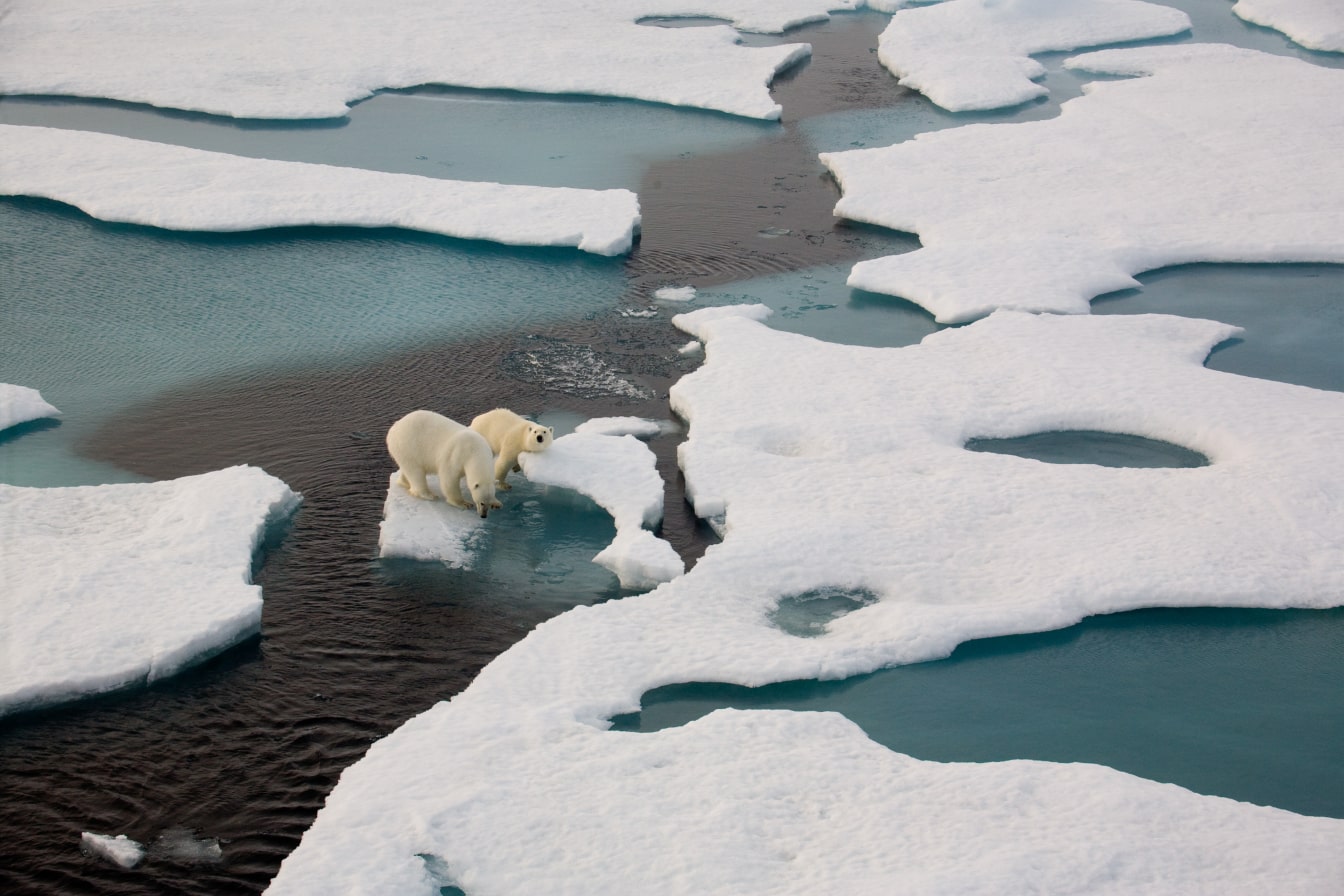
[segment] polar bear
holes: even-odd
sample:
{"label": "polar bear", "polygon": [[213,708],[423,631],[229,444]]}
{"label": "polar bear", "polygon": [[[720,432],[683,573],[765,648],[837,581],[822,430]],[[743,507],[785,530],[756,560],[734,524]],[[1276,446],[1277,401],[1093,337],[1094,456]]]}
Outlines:
{"label": "polar bear", "polygon": [[389,428],[386,439],[389,452],[399,468],[398,483],[415,497],[430,500],[435,498],[426,481],[427,473],[435,473],[446,500],[452,505],[465,508],[469,506],[463,499],[460,481],[465,476],[475,509],[483,519],[489,510],[502,507],[496,497],[492,471],[493,455],[489,444],[484,437],[450,418],[428,410],[415,410],[402,417]]}
{"label": "polar bear", "polygon": [[553,428],[534,423],[506,408],[497,408],[473,418],[469,428],[483,435],[496,455],[494,470],[497,489],[509,490],[512,486],[504,480],[510,470],[519,471],[518,457],[521,452],[544,451],[553,441]]}

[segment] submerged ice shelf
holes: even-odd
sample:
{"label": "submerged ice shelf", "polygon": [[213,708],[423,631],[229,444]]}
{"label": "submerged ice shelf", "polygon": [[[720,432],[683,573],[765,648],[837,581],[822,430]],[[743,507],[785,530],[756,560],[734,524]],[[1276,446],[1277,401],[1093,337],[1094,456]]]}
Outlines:
{"label": "submerged ice shelf", "polygon": [[60,411],[41,397],[40,391],[28,387],[4,383],[0,383],[0,431],[27,422],[40,419],[59,416]]}

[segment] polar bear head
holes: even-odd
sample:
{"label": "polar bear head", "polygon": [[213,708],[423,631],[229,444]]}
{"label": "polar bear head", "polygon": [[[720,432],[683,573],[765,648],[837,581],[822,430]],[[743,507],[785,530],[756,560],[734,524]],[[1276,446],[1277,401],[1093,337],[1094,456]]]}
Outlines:
{"label": "polar bear head", "polygon": [[528,451],[541,451],[549,447],[553,440],[553,427],[544,426],[534,423],[529,423],[524,434],[522,449]]}

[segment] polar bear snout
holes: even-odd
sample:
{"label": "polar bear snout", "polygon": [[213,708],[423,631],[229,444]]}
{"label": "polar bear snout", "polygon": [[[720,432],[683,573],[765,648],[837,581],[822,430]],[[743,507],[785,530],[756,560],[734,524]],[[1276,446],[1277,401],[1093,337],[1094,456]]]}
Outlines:
{"label": "polar bear snout", "polygon": [[545,441],[545,436],[542,434],[536,434],[536,442],[539,444],[543,444]]}

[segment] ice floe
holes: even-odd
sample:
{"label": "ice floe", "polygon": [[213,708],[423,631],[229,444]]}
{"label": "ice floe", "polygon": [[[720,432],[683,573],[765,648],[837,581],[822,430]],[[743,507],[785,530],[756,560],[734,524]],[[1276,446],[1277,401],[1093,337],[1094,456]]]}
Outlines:
{"label": "ice floe", "polygon": [[[847,676],[945,655],[965,639],[1064,627],[1087,615],[1155,605],[1332,606],[1344,599],[1344,472],[1335,461],[1344,430],[1344,395],[1210,371],[1201,365],[1210,348],[1238,331],[1222,323],[1166,316],[1041,316],[1006,311],[897,350],[834,345],[764,327],[759,308],[707,309],[674,320],[708,345],[705,364],[673,387],[672,406],[691,423],[680,459],[698,514],[722,514],[725,537],[686,574],[644,595],[576,609],[547,621],[487,666],[465,691],[405,724],[347,770],[298,848],[284,862],[269,893],[438,891],[630,893],[927,892],[1328,892],[1344,875],[1344,820],[1313,818],[1196,793],[1096,766],[1025,761],[967,764],[925,762],[887,750],[837,714],[722,710],[682,727],[646,734],[604,731],[611,715],[634,710],[646,690],[673,682],[722,681],[745,685]],[[1202,452],[1211,463],[1190,469],[1134,469],[1055,464],[966,450],[967,440],[1058,429],[1097,429],[1169,441]],[[874,597],[812,637],[799,637],[770,622],[779,603],[824,587],[860,590]]]}
{"label": "ice floe", "polygon": [[1334,0],[1239,0],[1233,7],[1233,12],[1246,21],[1280,31],[1300,45],[1317,51],[1344,52],[1344,6]]}
{"label": "ice floe", "polygon": [[249,158],[98,133],[0,124],[0,194],[42,197],[68,203],[99,219],[180,230],[238,231],[301,225],[333,225],[406,228],[460,238],[487,240],[514,245],[567,246],[607,256],[629,251],[640,221],[637,195],[624,189],[595,190],[457,181],[318,164]]}
{"label": "ice floe", "polygon": [[1057,119],[1026,123],[970,126],[926,134],[891,147],[821,154],[844,190],[835,213],[853,219],[919,234],[922,249],[858,263],[849,277],[850,286],[901,296],[926,307],[942,322],[967,321],[997,308],[1084,313],[1096,294],[1137,286],[1134,273],[1189,262],[1344,262],[1344,77],[1344,71],[1224,45],[1196,44],[1100,51],[1072,58],[1067,65],[1090,72],[1137,76],[1129,80],[1091,83],[1084,96],[1068,101]]}
{"label": "ice floe", "polygon": [[143,860],[146,851],[142,844],[123,835],[114,836],[83,832],[81,836],[82,845],[90,854],[124,868],[133,868]]}
{"label": "ice floe", "polygon": [[939,106],[952,111],[986,110],[1019,104],[1048,93],[1036,80],[1045,75],[1045,68],[1030,55],[1175,35],[1190,30],[1190,17],[1175,8],[1134,0],[949,0],[930,6],[917,6],[899,10],[879,39],[879,59],[905,86],[919,91]]}
{"label": "ice floe", "polygon": [[42,398],[38,390],[28,387],[4,383],[0,383],[0,431],[19,424],[39,419],[60,416],[60,411]]}
{"label": "ice floe", "polygon": [[519,455],[519,462],[530,481],[572,489],[589,497],[611,514],[617,530],[613,542],[593,559],[615,573],[624,588],[648,588],[673,579],[684,572],[684,564],[670,544],[649,530],[662,521],[664,484],[656,469],[654,453],[632,433],[632,429],[647,435],[647,423],[659,424],[634,418],[602,418],[582,424],[578,431],[556,439],[546,451]]}
{"label": "ice floe", "polygon": [[61,488],[27,488],[0,484],[0,531],[5,532],[0,576],[5,602],[5,660],[0,666],[0,715],[53,704],[163,678],[232,646],[260,629],[262,590],[250,582],[254,555],[269,525],[287,517],[301,500],[284,483],[254,467],[235,467],[170,481]]}
{"label": "ice floe", "polygon": [[667,302],[689,302],[694,300],[697,294],[696,288],[692,286],[673,287],[669,286],[656,289],[653,296],[657,300]]}
{"label": "ice floe", "polygon": [[[399,472],[392,472],[380,527],[379,555],[386,558],[401,558],[438,562],[454,568],[472,569],[482,546],[488,521],[469,508],[455,507],[440,499],[426,500],[414,497],[398,483]],[[430,490],[437,496],[442,495],[438,477],[432,474],[426,477]]]}
{"label": "ice floe", "polygon": [[806,43],[757,48],[741,45],[733,27],[661,28],[638,24],[642,17],[687,15],[723,18],[744,30],[772,32],[827,17],[828,11],[857,8],[860,0],[604,0],[522,0],[489,8],[459,0],[389,0],[378,4],[349,0],[293,5],[257,0],[218,0],[182,16],[177,0],[145,0],[129,5],[87,0],[13,0],[0,23],[0,93],[99,97],[235,117],[316,118],[344,116],[348,105],[381,89],[437,84],[555,93],[613,95],[768,119],[780,115],[767,86],[777,72],[809,54]]}

